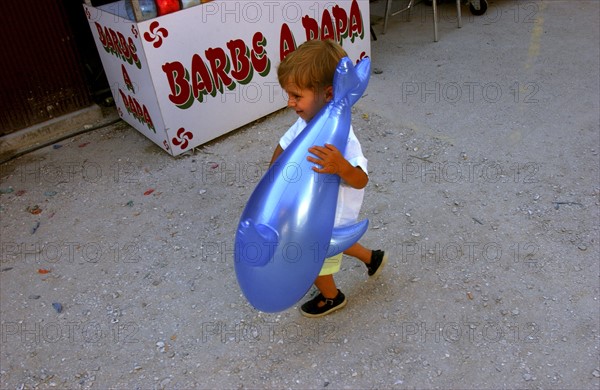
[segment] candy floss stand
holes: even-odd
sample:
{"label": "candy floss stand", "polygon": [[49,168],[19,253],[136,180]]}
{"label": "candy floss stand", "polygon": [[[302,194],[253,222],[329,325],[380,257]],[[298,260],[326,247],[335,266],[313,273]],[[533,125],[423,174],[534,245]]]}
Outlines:
{"label": "candy floss stand", "polygon": [[[307,39],[333,39],[341,43],[354,62],[370,54],[369,2],[364,0],[314,1],[309,0],[283,1],[216,0],[142,21],[130,20],[123,0],[95,7],[92,0],[86,0],[84,8],[121,118],[174,157],[286,106],[286,99],[277,81],[277,67],[282,58]],[[130,0],[136,16],[141,16],[138,0]]]}

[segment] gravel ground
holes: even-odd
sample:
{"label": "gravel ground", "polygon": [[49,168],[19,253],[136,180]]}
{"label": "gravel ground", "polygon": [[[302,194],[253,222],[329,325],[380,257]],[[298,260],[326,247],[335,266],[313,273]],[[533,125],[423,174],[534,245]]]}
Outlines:
{"label": "gravel ground", "polygon": [[233,267],[233,237],[243,206],[267,166],[278,137],[296,119],[284,109],[178,158],[172,158],[123,122],[81,135],[1,165],[0,388],[7,388],[384,388],[546,388],[599,389],[599,227],[600,164],[599,73],[600,9],[597,1],[491,1],[486,15],[473,18],[463,6],[463,27],[457,30],[453,4],[441,4],[440,41],[433,44],[430,8],[418,4],[409,22],[402,14],[391,19],[387,35],[380,34],[384,1],[372,3],[372,19],[378,40],[372,42],[373,74],[365,97],[354,106],[353,123],[369,162],[370,180],[362,210],[371,227],[361,243],[388,251],[391,260],[380,278],[369,281],[363,264],[347,257],[336,280],[350,301],[345,309],[321,319],[306,319],[294,308],[275,314],[260,313],[247,304],[238,288]]}

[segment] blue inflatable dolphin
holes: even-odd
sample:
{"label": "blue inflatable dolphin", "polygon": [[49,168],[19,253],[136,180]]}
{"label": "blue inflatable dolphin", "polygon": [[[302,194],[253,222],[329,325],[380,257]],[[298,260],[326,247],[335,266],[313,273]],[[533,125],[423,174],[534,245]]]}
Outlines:
{"label": "blue inflatable dolphin", "polygon": [[350,58],[344,57],[337,65],[333,83],[333,99],[311,120],[300,134],[283,152],[261,179],[249,199],[240,219],[235,239],[234,256],[236,275],[243,294],[256,309],[267,312],[278,312],[293,306],[303,297],[314,282],[322,267],[325,258],[338,254],[357,242],[367,229],[368,219],[345,227],[333,228],[340,182],[339,175],[317,173],[312,170],[314,163],[307,161],[308,149],[315,145],[332,144],[344,154],[351,124],[351,107],[362,95],[367,86],[370,73],[370,60],[367,56],[354,67]]}

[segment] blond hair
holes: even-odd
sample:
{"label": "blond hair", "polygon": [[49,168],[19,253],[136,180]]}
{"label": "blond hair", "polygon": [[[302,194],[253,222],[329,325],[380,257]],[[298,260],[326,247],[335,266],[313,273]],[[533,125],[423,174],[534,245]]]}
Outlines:
{"label": "blond hair", "polygon": [[294,51],[287,55],[278,67],[278,78],[280,85],[284,87],[292,83],[302,89],[309,89],[316,90],[333,85],[333,79],[336,67],[340,59],[348,55],[344,49],[337,43],[331,40],[311,40],[303,43]]}

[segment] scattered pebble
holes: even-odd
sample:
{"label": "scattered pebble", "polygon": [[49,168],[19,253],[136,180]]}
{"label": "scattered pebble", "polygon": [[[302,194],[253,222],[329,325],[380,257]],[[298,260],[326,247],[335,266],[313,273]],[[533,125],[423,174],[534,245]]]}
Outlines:
{"label": "scattered pebble", "polygon": [[45,196],[50,197],[54,196],[58,193],[55,191],[45,191],[44,194]]}
{"label": "scattered pebble", "polygon": [[60,303],[54,302],[56,303],[52,303],[53,308],[58,312],[56,313],[61,313],[63,309],[62,304]]}
{"label": "scattered pebble", "polygon": [[161,353],[165,353],[168,347],[166,345],[163,341],[158,341],[156,344],[157,347]]}
{"label": "scattered pebble", "polygon": [[41,213],[42,211],[42,209],[37,205],[33,205],[35,206],[28,206],[27,209],[28,212],[34,215],[37,215]]}
{"label": "scattered pebble", "polygon": [[535,377],[528,373],[526,373],[523,375],[523,379],[526,381],[532,381],[536,379]]}
{"label": "scattered pebble", "polygon": [[40,226],[40,222],[38,221],[37,220],[34,224],[34,225],[31,230],[31,234],[35,234],[38,229]]}

